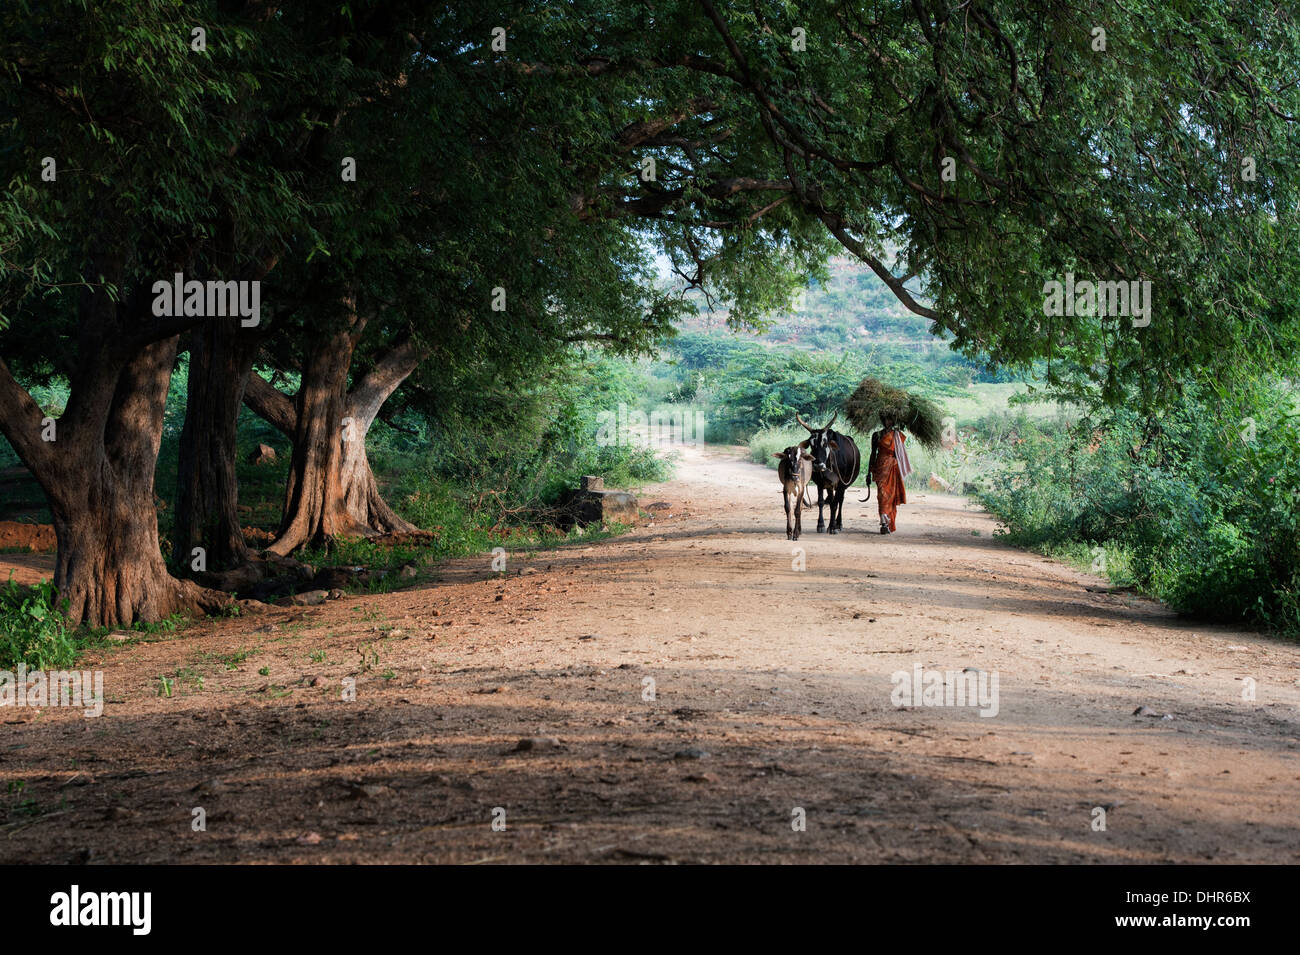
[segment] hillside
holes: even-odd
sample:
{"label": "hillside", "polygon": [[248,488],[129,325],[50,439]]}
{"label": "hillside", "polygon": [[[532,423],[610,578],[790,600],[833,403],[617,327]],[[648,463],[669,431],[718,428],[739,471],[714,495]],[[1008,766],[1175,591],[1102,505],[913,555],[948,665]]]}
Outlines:
{"label": "hillside", "polygon": [[[929,320],[908,311],[866,265],[848,257],[836,257],[828,263],[829,276],[826,283],[814,283],[790,312],[773,316],[767,331],[752,337],[765,344],[831,351],[867,346],[888,345],[919,351],[947,348],[944,340],[931,334]],[[702,306],[697,314],[679,323],[680,331],[728,334],[726,309],[707,310]]]}

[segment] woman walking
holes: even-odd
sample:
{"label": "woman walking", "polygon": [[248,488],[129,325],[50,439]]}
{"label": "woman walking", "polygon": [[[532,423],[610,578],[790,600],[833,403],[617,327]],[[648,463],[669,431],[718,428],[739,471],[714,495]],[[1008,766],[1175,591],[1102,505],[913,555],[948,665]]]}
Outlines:
{"label": "woman walking", "polygon": [[897,506],[907,503],[904,479],[913,471],[908,457],[907,446],[913,438],[929,449],[940,449],[944,431],[942,410],[932,401],[885,384],[877,379],[869,377],[863,380],[845,402],[845,409],[850,422],[859,433],[865,434],[880,426],[872,435],[867,472],[870,481],[874,481],[878,490],[878,505],[882,535],[897,531]]}
{"label": "woman walking", "polygon": [[907,503],[904,479],[912,470],[907,454],[905,436],[896,426],[892,418],[884,418],[882,422],[883,428],[873,434],[868,471],[877,488],[877,497],[882,535],[897,531],[897,511],[898,505]]}

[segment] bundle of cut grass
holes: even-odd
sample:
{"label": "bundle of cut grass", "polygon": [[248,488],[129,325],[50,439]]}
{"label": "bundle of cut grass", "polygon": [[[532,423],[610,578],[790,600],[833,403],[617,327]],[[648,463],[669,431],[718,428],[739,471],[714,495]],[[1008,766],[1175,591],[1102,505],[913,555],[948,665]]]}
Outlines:
{"label": "bundle of cut grass", "polygon": [[866,434],[875,430],[888,420],[927,447],[936,448],[940,446],[942,431],[942,410],[930,400],[914,395],[869,377],[863,380],[844,404],[848,419],[859,433]]}

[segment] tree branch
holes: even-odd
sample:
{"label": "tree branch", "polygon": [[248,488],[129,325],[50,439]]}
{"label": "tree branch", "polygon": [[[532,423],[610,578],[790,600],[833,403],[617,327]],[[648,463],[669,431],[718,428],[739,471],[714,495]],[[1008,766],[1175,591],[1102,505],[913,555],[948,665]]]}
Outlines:
{"label": "tree branch", "polygon": [[273,386],[255,371],[250,373],[244,394],[244,404],[262,418],[286,436],[293,437],[297,428],[297,414],[292,400]]}
{"label": "tree branch", "polygon": [[44,486],[53,476],[55,461],[54,444],[42,440],[41,435],[45,414],[28,393],[13,377],[6,363],[0,358],[0,429],[24,463]]}
{"label": "tree branch", "polygon": [[429,349],[416,343],[409,335],[405,335],[380,356],[374,365],[349,391],[349,410],[352,415],[362,418],[365,425],[369,425],[387,399],[429,354]]}

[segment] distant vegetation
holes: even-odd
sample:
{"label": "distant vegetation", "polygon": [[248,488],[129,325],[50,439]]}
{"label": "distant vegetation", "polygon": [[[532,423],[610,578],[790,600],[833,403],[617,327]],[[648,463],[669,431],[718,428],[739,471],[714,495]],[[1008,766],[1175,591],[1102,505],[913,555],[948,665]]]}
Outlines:
{"label": "distant vegetation", "polygon": [[[931,322],[907,310],[874,274],[854,260],[838,256],[829,261],[826,282],[812,281],[807,291],[797,296],[792,310],[772,316],[761,338],[762,347],[787,347],[815,352],[836,353],[848,350],[874,352],[890,360],[910,358],[945,365],[957,381],[1012,381],[1015,375],[990,371],[956,355],[949,349],[947,336],[932,334]],[[684,333],[725,334],[728,311],[722,309],[686,318],[678,324]]]}
{"label": "distant vegetation", "polygon": [[[1027,428],[1062,428],[1077,416],[1077,410],[1042,399],[1035,379],[1023,380],[962,356],[933,334],[930,321],[906,310],[870,271],[843,258],[830,261],[826,283],[814,283],[791,313],[775,315],[763,334],[734,334],[725,329],[725,315],[702,314],[681,323],[682,333],[664,344],[659,361],[639,364],[646,381],[643,404],[683,403],[699,411],[707,421],[706,438],[713,443],[749,444],[752,460],[772,467],[772,452],[804,438],[807,433],[793,421],[796,413],[819,424],[827,422],[864,378],[871,376],[935,402],[956,431],[957,446],[930,452],[915,446],[910,488],[926,487],[931,472],[956,490],[976,490],[1007,465],[1005,450]],[[870,436],[857,434],[841,412],[836,427],[862,440]]]}

